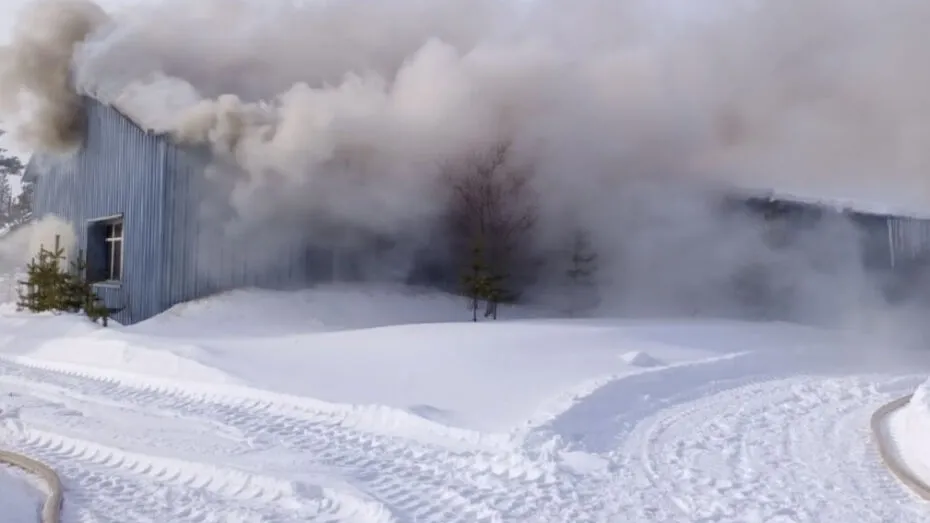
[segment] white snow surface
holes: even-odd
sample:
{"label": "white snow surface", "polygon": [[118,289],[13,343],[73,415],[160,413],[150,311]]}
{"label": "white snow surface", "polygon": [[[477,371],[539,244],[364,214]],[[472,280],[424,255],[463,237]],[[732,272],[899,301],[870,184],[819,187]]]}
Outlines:
{"label": "white snow surface", "polygon": [[406,289],[329,287],[301,292],[240,291],[181,306],[133,327],[100,328],[79,317],[0,312],[0,445],[46,461],[60,472],[66,489],[65,523],[144,522],[591,522],[625,521],[712,522],[924,522],[930,512],[887,475],[869,438],[868,418],[875,407],[916,387],[930,368],[923,361],[889,362],[878,372],[846,350],[853,336],[790,325],[699,321],[544,320],[538,312],[508,308],[500,321],[472,323],[461,299]]}

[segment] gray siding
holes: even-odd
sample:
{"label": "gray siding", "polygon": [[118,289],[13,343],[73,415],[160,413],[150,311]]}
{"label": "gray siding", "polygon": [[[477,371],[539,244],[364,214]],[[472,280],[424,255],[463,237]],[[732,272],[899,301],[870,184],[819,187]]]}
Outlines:
{"label": "gray siding", "polygon": [[314,273],[329,278],[328,257],[298,242],[276,243],[274,236],[248,235],[229,236],[224,229],[234,215],[227,203],[232,180],[211,180],[204,175],[209,156],[205,151],[179,148],[166,137],[146,133],[116,110],[87,99],[87,126],[84,145],[73,157],[39,157],[30,163],[30,175],[37,174],[35,218],[54,214],[72,223],[78,238],[78,247],[88,253],[88,221],[114,215],[123,215],[124,225],[123,281],[118,285],[97,284],[95,288],[108,307],[127,307],[114,318],[121,323],[129,324],[144,320],[176,304],[224,290],[248,286],[281,288],[305,286],[312,283]]}
{"label": "gray siding", "polygon": [[321,263],[308,244],[292,241],[282,242],[280,237],[276,238],[273,230],[231,232],[229,228],[235,221],[236,214],[229,203],[231,191],[236,180],[229,173],[213,178],[204,175],[209,156],[205,151],[169,147],[166,165],[167,193],[165,219],[165,240],[168,247],[165,260],[166,306],[225,290],[246,287],[282,288],[306,286],[313,282],[312,274],[328,271],[320,271]]}
{"label": "gray siding", "polygon": [[96,291],[109,307],[125,307],[114,319],[127,325],[157,314],[162,308],[161,291],[164,277],[159,262],[163,248],[161,226],[163,222],[165,185],[164,160],[168,144],[164,139],[143,132],[115,109],[96,103],[87,103],[85,145],[71,157],[43,157],[35,160],[44,167],[36,183],[35,217],[40,218],[53,213],[74,225],[78,247],[87,252],[88,220],[123,214],[124,226],[124,273],[120,285],[96,285]]}
{"label": "gray siding", "polygon": [[889,217],[887,221],[888,240],[890,260],[892,267],[903,261],[926,257],[930,252],[930,220],[910,218]]}

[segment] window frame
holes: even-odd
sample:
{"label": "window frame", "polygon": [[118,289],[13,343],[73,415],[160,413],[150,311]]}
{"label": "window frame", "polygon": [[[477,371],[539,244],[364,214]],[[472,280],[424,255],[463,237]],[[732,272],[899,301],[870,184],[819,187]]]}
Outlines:
{"label": "window frame", "polygon": [[[124,280],[125,256],[125,222],[123,213],[87,220],[87,242],[102,240],[103,258],[100,272],[104,279],[97,281],[89,282],[93,285],[120,286]],[[114,244],[118,243],[119,262],[118,267],[114,266],[116,250]],[[91,228],[103,228],[98,234],[90,235]],[[113,278],[115,268],[118,268],[118,278]],[[111,234],[118,225],[119,235]]]}

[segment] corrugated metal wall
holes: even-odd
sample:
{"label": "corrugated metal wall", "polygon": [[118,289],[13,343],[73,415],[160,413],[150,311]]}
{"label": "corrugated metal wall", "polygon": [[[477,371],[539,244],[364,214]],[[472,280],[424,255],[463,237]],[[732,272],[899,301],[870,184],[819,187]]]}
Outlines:
{"label": "corrugated metal wall", "polygon": [[227,229],[235,220],[235,213],[230,204],[230,193],[236,180],[229,172],[214,178],[204,174],[210,155],[204,151],[171,146],[167,149],[165,230],[166,256],[164,265],[165,307],[220,291],[245,287],[282,288],[304,287],[329,276],[328,259],[306,243],[285,239],[266,224],[262,230],[232,233]]}
{"label": "corrugated metal wall", "polygon": [[87,252],[88,220],[122,214],[124,222],[124,280],[118,285],[99,285],[95,288],[108,307],[126,307],[114,317],[118,322],[129,324],[151,316],[161,311],[163,273],[159,264],[163,250],[161,228],[157,225],[163,223],[164,199],[164,160],[168,144],[164,139],[144,133],[115,109],[93,102],[87,104],[85,146],[72,156],[62,157],[43,156],[34,160],[34,164],[42,166],[36,185],[35,217],[39,218],[53,213],[73,224],[77,238],[77,246]]}
{"label": "corrugated metal wall", "polygon": [[[228,235],[224,229],[232,217],[227,193],[233,180],[210,180],[204,173],[210,154],[201,150],[179,148],[164,137],[144,132],[116,110],[88,99],[88,120],[84,148],[70,158],[48,157],[36,158],[42,167],[36,187],[36,217],[54,214],[74,224],[79,247],[87,251],[88,220],[120,214],[124,216],[124,280],[119,286],[97,285],[97,291],[109,307],[127,307],[114,317],[121,323],[130,324],[149,318],[175,304],[225,290],[248,286],[283,288],[301,287],[331,276],[330,256],[300,242],[282,242],[273,235]],[[264,258],[255,254],[268,253]]]}
{"label": "corrugated metal wall", "polygon": [[794,228],[803,227],[804,223],[817,223],[821,218],[833,215],[842,215],[851,220],[861,235],[863,255],[866,267],[883,270],[892,270],[901,265],[930,257],[930,219],[906,216],[892,216],[859,212],[848,209],[841,210],[825,205],[758,198],[750,198],[738,205],[743,205],[753,213],[766,220],[766,230],[771,228],[770,220],[790,222]]}
{"label": "corrugated metal wall", "polygon": [[898,217],[889,217],[887,221],[887,229],[889,252],[892,268],[902,262],[925,257],[930,253],[930,220]]}

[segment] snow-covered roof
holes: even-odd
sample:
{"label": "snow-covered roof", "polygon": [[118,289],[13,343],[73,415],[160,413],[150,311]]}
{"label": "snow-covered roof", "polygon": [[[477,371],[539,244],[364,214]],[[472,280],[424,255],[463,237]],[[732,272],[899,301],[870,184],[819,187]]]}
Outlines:
{"label": "snow-covered roof", "polygon": [[36,166],[37,160],[35,154],[28,161],[25,166],[22,177],[22,181],[27,183],[31,183],[36,181],[38,174],[39,169],[37,165]]}
{"label": "snow-covered roof", "polygon": [[898,201],[894,202],[888,200],[882,201],[876,199],[843,197],[825,192],[751,188],[742,187],[736,189],[738,193],[748,198],[761,198],[821,206],[838,210],[870,215],[903,217],[930,220],[930,208]]}

